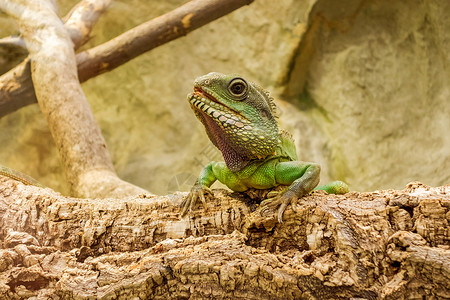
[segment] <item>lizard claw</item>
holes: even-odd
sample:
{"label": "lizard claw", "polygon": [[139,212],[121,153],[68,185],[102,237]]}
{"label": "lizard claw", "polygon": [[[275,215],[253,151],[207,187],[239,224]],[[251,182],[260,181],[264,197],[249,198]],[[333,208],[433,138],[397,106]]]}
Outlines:
{"label": "lizard claw", "polygon": [[275,213],[274,212],[277,208],[278,210],[277,216],[279,224],[280,223],[282,223],[282,220],[284,212],[289,204],[295,199],[295,195],[292,194],[288,192],[285,192],[285,193],[277,195],[277,196],[267,199],[261,202],[260,207],[261,205],[261,214]]}
{"label": "lizard claw", "polygon": [[187,211],[192,212],[193,209],[198,199],[202,202],[205,211],[207,207],[205,195],[211,196],[211,191],[208,187],[200,185],[201,184],[195,184],[192,188],[189,194],[183,200],[181,204],[180,203],[180,208],[182,209],[181,213],[181,217],[183,217],[189,212]]}

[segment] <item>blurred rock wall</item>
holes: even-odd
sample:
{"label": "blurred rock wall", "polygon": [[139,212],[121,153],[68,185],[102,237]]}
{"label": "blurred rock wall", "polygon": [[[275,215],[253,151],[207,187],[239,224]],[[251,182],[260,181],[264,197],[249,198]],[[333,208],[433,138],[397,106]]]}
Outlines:
{"label": "blurred rock wall", "polygon": [[[296,140],[300,159],[322,164],[322,182],[334,179],[346,180],[354,190],[369,190],[385,188],[400,188],[413,179],[432,185],[450,183],[450,20],[448,16],[450,1],[305,1],[291,0],[281,1],[257,0],[252,4],[195,31],[187,36],[155,49],[112,71],[84,83],[83,88],[104,134],[117,171],[122,178],[159,194],[188,189],[203,166],[211,160],[220,160],[220,154],[214,149],[186,101],[186,94],[191,91],[193,78],[212,71],[239,74],[266,87],[278,100],[281,127],[292,132]],[[67,191],[57,151],[37,105],[33,105],[0,119],[0,163],[29,174],[49,186],[63,193]],[[85,48],[99,44],[143,22],[173,9],[186,1],[135,1],[116,1],[95,29],[92,39]],[[1,36],[12,33],[10,22],[1,16]],[[76,1],[59,1],[61,14],[65,14]]]}

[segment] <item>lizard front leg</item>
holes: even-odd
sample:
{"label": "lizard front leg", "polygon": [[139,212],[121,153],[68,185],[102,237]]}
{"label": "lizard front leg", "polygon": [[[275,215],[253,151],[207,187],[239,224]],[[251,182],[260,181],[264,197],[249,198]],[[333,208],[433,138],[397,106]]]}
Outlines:
{"label": "lizard front leg", "polygon": [[264,210],[278,208],[278,220],[281,224],[282,220],[283,214],[288,204],[289,204],[296,198],[302,197],[310,192],[318,185],[320,177],[320,166],[315,163],[296,161],[292,161],[288,162],[281,162],[277,164],[275,171],[275,178],[278,185],[288,185],[288,187],[281,193],[273,198],[265,200],[261,204],[263,212]]}
{"label": "lizard front leg", "polygon": [[188,211],[192,211],[193,208],[198,199],[200,199],[206,211],[206,202],[205,195],[210,198],[211,194],[211,190],[209,188],[217,179],[213,171],[213,167],[216,162],[210,162],[207,166],[203,168],[196,182],[189,193],[186,198],[184,198],[180,206],[181,210],[182,208],[181,215],[182,217],[185,216]]}
{"label": "lizard front leg", "polygon": [[206,198],[212,197],[211,190],[208,188],[217,180],[226,185],[233,191],[244,191],[248,189],[239,179],[234,173],[230,171],[224,162],[210,162],[207,166],[203,168],[196,182],[187,197],[182,202],[180,206],[182,210],[181,214],[182,218],[188,211],[192,211],[196,202],[200,199],[206,211]]}

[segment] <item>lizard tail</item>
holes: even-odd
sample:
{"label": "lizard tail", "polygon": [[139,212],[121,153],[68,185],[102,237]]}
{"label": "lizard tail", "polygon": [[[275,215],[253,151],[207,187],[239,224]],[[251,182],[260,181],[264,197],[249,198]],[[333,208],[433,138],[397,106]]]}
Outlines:
{"label": "lizard tail", "polygon": [[45,186],[38,182],[38,181],[27,175],[12,169],[8,168],[4,166],[0,166],[0,175],[8,177],[18,181],[26,185],[32,185],[45,188]]}
{"label": "lizard tail", "polygon": [[344,194],[350,191],[347,184],[341,181],[334,181],[332,182],[315,188],[314,190],[323,190],[327,192],[329,194]]}

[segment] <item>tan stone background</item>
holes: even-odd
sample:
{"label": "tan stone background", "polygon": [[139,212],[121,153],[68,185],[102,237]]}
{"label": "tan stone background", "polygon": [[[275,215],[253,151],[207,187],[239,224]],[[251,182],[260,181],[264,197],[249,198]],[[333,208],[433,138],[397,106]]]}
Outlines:
{"label": "tan stone background", "polygon": [[[433,186],[450,183],[450,26],[450,1],[370,1],[350,0],[342,1],[256,0],[255,2],[184,37],[145,54],[109,73],[104,74],[82,85],[104,135],[116,168],[122,178],[158,194],[165,194],[174,190],[187,190],[204,163],[221,157],[212,147],[201,125],[195,118],[186,100],[186,95],[192,88],[193,79],[208,72],[237,73],[266,87],[278,100],[281,126],[292,132],[296,140],[300,159],[318,162],[323,166],[322,183],[335,178],[347,181],[352,189],[361,191],[385,188],[401,188],[409,181],[418,180]],[[64,193],[67,189],[57,151],[37,105],[33,105],[0,119],[0,163],[31,175],[46,185]],[[86,48],[106,41],[134,26],[179,6],[186,1],[115,1],[94,31],[92,39]],[[0,15],[0,37],[16,32],[11,21]],[[62,16],[76,1],[58,1]],[[8,60],[3,57],[0,64]]]}

